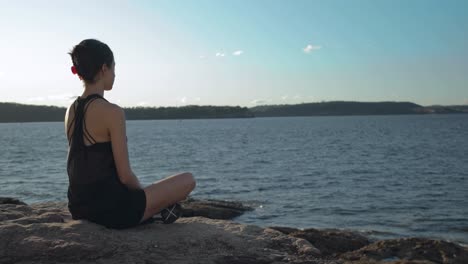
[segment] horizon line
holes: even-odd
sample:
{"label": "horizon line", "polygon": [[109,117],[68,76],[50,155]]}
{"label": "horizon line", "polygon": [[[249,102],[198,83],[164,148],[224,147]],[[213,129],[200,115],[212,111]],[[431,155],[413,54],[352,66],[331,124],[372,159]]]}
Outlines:
{"label": "horizon line", "polygon": [[[216,105],[206,104],[208,105],[189,104],[177,106],[178,105],[170,106],[149,106],[145,105],[129,106],[119,106],[123,108],[167,108],[171,107],[176,108],[192,106],[209,107],[232,107],[251,108],[263,106],[278,106],[289,105],[287,106],[296,105],[309,104],[332,103],[336,102],[357,103],[410,103],[418,105],[422,107],[438,107],[461,106],[468,106],[468,104],[454,104],[446,105],[442,104],[422,105],[409,101],[357,101],[349,100],[351,101],[341,100],[333,100],[329,101],[323,100],[324,101],[314,102],[291,103],[277,104],[260,104],[253,106],[229,105]],[[62,108],[67,108],[66,106],[52,105],[42,104],[44,105],[37,104],[33,104],[14,102],[0,102],[0,103],[11,104],[15,104],[31,106],[55,107]]]}

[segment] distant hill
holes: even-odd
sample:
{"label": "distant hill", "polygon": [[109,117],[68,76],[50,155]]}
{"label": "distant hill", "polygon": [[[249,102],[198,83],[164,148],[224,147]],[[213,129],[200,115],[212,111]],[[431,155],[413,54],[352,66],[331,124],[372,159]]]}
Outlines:
{"label": "distant hill", "polygon": [[429,106],[425,107],[425,110],[429,113],[468,113],[468,105],[462,105],[444,106],[436,105],[434,106]]}
{"label": "distant hill", "polygon": [[[163,119],[180,119],[209,118],[245,118],[254,117],[253,113],[246,107],[233,106],[184,106],[180,107],[144,107],[124,108],[128,120]],[[63,121],[67,109],[63,107],[27,105],[14,103],[0,103],[0,122],[36,122],[59,121]]]}
{"label": "distant hill", "polygon": [[332,102],[312,103],[307,103],[292,105],[273,105],[257,106],[249,109],[258,117],[289,116],[312,116],[335,115],[381,115],[404,114],[418,114],[425,113],[424,107],[410,102],[357,102],[336,101]]}
{"label": "distant hill", "polygon": [[[356,102],[337,101],[333,102],[309,103],[290,105],[266,105],[249,108],[236,106],[201,106],[193,105],[178,107],[141,107],[125,108],[127,120],[170,119],[220,118],[240,118],[263,117],[302,116],[354,115],[383,115],[406,114],[428,114],[451,113],[468,113],[468,105],[450,106],[432,106],[424,107],[420,105],[409,102]],[[64,107],[48,106],[27,105],[15,103],[0,103],[0,122],[33,122],[56,121],[63,121],[66,109]]]}
{"label": "distant hill", "polygon": [[234,106],[236,107],[228,106],[206,106],[188,105],[190,106],[174,107],[161,107],[157,108],[151,107],[147,107],[125,108],[126,117],[130,120],[165,119],[193,119],[227,118],[247,118],[254,117],[253,113],[246,107]]}
{"label": "distant hill", "polygon": [[63,121],[66,109],[62,107],[51,106],[47,106],[27,105],[15,103],[0,103],[0,122],[38,122],[59,121]]}

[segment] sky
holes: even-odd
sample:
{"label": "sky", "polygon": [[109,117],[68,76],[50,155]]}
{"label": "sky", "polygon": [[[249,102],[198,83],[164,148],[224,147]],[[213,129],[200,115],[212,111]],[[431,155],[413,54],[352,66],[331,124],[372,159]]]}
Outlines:
{"label": "sky", "polygon": [[107,99],[124,107],[139,106],[228,105],[252,106],[267,104],[289,104],[340,100],[349,101],[408,101],[423,105],[443,105],[468,104],[468,1],[462,0],[340,0],[278,1],[274,0],[236,1],[177,0],[157,1],[0,1],[0,102],[14,102],[30,104],[68,106],[75,97],[81,95],[84,89],[80,80],[69,71],[72,64],[68,52],[83,39],[96,38],[108,44],[114,53],[116,64],[116,78],[113,90],[105,93]]}

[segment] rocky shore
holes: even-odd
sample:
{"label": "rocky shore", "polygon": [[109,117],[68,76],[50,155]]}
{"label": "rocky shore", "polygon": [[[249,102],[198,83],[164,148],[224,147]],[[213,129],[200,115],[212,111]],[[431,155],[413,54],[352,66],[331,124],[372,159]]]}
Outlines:
{"label": "rocky shore", "polygon": [[156,221],[133,228],[124,230],[108,229],[85,220],[72,220],[65,202],[49,202],[28,205],[16,199],[10,198],[0,198],[0,263],[146,263],[225,263],[229,264],[252,263],[402,263],[468,263],[468,248],[446,241],[417,238],[410,238],[373,241],[355,232],[339,230],[299,229],[284,227],[274,227],[264,228],[253,225],[240,224],[230,220],[244,212],[253,209],[235,202],[190,199],[183,202],[184,216],[172,224],[166,225]]}

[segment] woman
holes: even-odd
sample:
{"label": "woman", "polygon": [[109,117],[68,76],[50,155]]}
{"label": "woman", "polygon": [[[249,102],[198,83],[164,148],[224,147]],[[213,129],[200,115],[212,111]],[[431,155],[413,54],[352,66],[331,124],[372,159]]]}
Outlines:
{"label": "woman", "polygon": [[73,219],[85,219],[112,228],[125,228],[137,225],[147,220],[165,208],[185,199],[195,187],[195,182],[191,173],[183,173],[171,176],[143,188],[130,167],[127,144],[125,117],[123,109],[118,106],[107,101],[104,97],[104,91],[112,90],[115,77],[115,64],[112,50],[105,44],[95,39],[86,39],[76,45],[70,53],[73,63],[72,72],[78,75],[84,85],[84,91],[67,110],[65,118],[65,128],[69,144],[67,170],[69,178],[68,199],[68,206]]}

